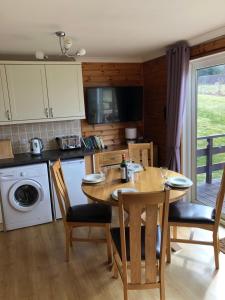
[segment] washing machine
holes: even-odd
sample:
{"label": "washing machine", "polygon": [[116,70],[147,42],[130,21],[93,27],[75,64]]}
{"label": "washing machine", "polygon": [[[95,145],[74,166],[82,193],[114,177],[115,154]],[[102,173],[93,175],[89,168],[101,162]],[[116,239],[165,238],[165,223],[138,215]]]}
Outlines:
{"label": "washing machine", "polygon": [[48,169],[46,163],[39,164],[36,164],[0,169],[0,192],[4,223],[4,229],[9,230],[36,225],[53,221],[52,220],[52,213],[49,186]]}

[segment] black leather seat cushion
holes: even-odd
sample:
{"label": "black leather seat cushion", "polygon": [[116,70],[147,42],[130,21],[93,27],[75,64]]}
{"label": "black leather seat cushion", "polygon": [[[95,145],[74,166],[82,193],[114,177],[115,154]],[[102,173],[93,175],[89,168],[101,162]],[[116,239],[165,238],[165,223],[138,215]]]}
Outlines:
{"label": "black leather seat cushion", "polygon": [[172,222],[195,223],[200,224],[214,224],[215,220],[215,209],[211,207],[187,202],[178,202],[170,205],[169,214],[169,221]]}
{"label": "black leather seat cushion", "polygon": [[[111,235],[118,252],[121,258],[122,258],[121,244],[120,235],[120,228],[116,227],[118,228],[112,228],[111,231]],[[143,261],[145,258],[145,226],[142,226],[141,229],[141,257]],[[157,235],[156,252],[156,256],[158,260],[160,257],[161,237],[161,231],[160,226],[157,226]],[[130,244],[129,231],[129,227],[126,227],[125,229],[126,247],[127,259],[129,262],[130,258]]]}
{"label": "black leather seat cushion", "polygon": [[111,223],[112,215],[112,209],[110,205],[101,204],[93,203],[88,203],[90,204],[77,205],[70,207],[67,214],[67,221],[72,222],[81,222],[100,223]]}

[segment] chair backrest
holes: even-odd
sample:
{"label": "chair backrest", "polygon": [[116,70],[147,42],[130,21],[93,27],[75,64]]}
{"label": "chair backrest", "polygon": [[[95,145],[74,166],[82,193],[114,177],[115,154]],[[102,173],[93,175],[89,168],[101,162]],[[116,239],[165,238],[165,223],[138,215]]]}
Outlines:
{"label": "chair backrest", "polygon": [[[120,229],[121,241],[122,255],[123,273],[128,283],[137,285],[158,283],[160,281],[160,277],[165,267],[165,258],[167,238],[169,202],[169,189],[164,190],[166,191],[150,193],[119,193],[119,213]],[[163,213],[161,229],[161,255],[159,260],[159,264],[157,264],[156,250],[157,224],[157,220],[159,212],[159,205],[163,205]],[[125,212],[128,212],[129,216],[129,227],[130,231],[129,235],[130,247],[130,282],[128,282],[127,261],[127,257],[125,239]],[[146,214],[145,229],[145,275],[142,271],[141,248],[141,235],[142,221],[141,216],[144,210]]]}
{"label": "chair backrest", "polygon": [[150,143],[143,143],[133,144],[129,143],[128,146],[129,156],[130,160],[131,160],[136,163],[140,163],[144,166],[146,167],[149,166],[153,166],[153,144],[152,142]]}
{"label": "chair backrest", "polygon": [[122,159],[122,154],[124,154],[127,156],[128,151],[126,149],[124,150],[119,150],[103,152],[95,153],[94,156],[94,171],[96,172],[100,172],[102,167],[112,167],[117,166],[121,163]]}
{"label": "chair backrest", "polygon": [[225,167],[224,167],[221,181],[219,191],[217,195],[216,206],[215,223],[216,228],[218,229],[220,222],[222,210],[223,204],[225,193]]}
{"label": "chair backrest", "polygon": [[64,221],[66,221],[66,217],[68,210],[70,206],[70,202],[67,189],[65,182],[63,173],[61,165],[60,160],[58,160],[52,165],[51,170],[52,176],[54,185],[58,200],[60,208],[61,213]]}

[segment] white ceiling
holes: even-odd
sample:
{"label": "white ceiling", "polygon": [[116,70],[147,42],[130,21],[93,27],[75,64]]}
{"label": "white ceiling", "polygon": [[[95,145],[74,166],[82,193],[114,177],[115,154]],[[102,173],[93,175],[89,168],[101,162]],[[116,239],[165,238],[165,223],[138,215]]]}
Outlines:
{"label": "white ceiling", "polygon": [[73,48],[87,48],[87,57],[82,60],[107,58],[111,60],[142,61],[162,53],[166,46],[179,40],[188,40],[192,44],[217,35],[225,34],[225,0],[117,0],[40,0],[36,1],[28,0],[1,0],[0,19],[0,54],[13,54],[17,55],[28,54],[34,54],[36,50],[41,50],[48,55],[54,55],[59,53],[58,41],[53,32],[63,30],[74,39]]}

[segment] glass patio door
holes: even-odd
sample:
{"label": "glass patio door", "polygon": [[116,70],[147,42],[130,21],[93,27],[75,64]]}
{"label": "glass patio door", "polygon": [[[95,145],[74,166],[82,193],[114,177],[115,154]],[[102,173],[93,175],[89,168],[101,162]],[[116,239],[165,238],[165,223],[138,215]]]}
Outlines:
{"label": "glass patio door", "polygon": [[[194,185],[191,197],[192,201],[194,201],[211,206],[215,206],[216,198],[220,183],[223,168],[225,164],[225,53],[194,60],[190,64],[190,91],[187,103],[185,127],[184,132],[184,150],[183,157],[185,173],[193,179]],[[223,217],[225,214],[225,203],[223,209]]]}

